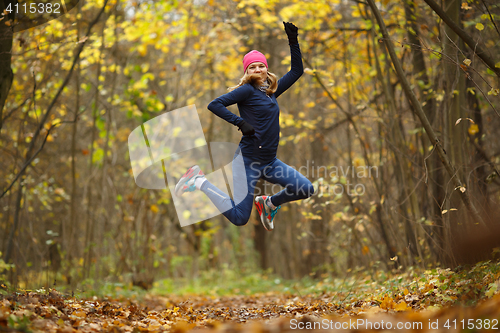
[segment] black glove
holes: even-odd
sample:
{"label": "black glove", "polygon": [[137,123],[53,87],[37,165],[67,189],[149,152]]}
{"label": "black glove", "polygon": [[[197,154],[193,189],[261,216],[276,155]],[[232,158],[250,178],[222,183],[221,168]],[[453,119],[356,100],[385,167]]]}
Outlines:
{"label": "black glove", "polygon": [[293,23],[287,22],[283,22],[285,31],[288,37],[289,43],[290,45],[294,44],[298,44],[298,38],[297,40],[298,33],[298,29]]}
{"label": "black glove", "polygon": [[238,126],[243,135],[254,135],[255,133],[255,131],[252,125],[248,123],[244,120],[243,120],[236,126]]}

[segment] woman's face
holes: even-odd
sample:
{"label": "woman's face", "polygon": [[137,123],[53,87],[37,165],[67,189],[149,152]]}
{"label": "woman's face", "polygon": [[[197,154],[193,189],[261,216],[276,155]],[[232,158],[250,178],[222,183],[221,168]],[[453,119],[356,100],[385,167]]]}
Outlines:
{"label": "woman's face", "polygon": [[264,63],[260,62],[254,62],[249,65],[247,69],[247,74],[260,74],[263,82],[266,80],[267,76],[267,68]]}

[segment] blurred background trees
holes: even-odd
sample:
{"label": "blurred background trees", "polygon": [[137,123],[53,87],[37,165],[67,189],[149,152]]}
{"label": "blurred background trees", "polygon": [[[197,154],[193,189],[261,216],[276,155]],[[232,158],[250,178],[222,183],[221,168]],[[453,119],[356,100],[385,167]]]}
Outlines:
{"label": "blurred background trees", "polygon": [[[414,266],[453,265],[489,254],[497,244],[500,152],[499,127],[500,5],[494,0],[447,0],[437,2],[447,16],[469,35],[484,53],[476,55],[427,3],[407,0],[383,0],[377,3],[405,72],[424,111],[464,186],[456,189],[402,89],[369,5],[361,1],[301,1],[221,0],[161,1],[87,0],[57,20],[14,34],[12,50],[13,81],[3,109],[0,137],[1,164],[0,245],[3,260],[14,265],[5,276],[13,285],[28,286],[59,281],[74,286],[83,281],[124,280],[149,285],[154,279],[196,276],[200,271],[228,269],[243,273],[266,268],[285,278],[337,276],[353,268],[389,269]],[[157,115],[195,103],[208,141],[239,142],[240,132],[205,109],[209,102],[237,83],[242,73],[241,56],[255,48],[267,55],[270,71],[282,77],[290,67],[289,49],[281,21],[292,21],[299,27],[299,40],[306,70],[302,78],[279,99],[281,111],[281,139],[278,157],[306,175],[316,185],[318,195],[301,202],[287,204],[278,213],[275,232],[265,232],[255,214],[246,227],[235,227],[222,216],[181,229],[169,191],[140,189],[133,181],[126,139],[133,129]],[[462,204],[458,191],[467,191],[486,225],[476,225]],[[480,59],[485,54],[496,64],[493,69]],[[484,251],[469,251],[484,245]]]}

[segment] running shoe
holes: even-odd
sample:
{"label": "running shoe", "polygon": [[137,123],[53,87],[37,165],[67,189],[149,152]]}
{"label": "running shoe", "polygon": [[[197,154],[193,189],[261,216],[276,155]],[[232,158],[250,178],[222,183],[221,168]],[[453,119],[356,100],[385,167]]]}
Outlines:
{"label": "running shoe", "polygon": [[268,200],[270,200],[270,197],[266,196],[258,196],[255,200],[256,206],[261,219],[261,221],[263,225],[266,230],[270,231],[274,229],[274,225],[273,221],[274,217],[279,209],[282,207],[280,206],[279,206],[274,209],[270,208],[268,204]]}
{"label": "running shoe", "polygon": [[204,173],[203,173],[198,165],[194,165],[188,169],[186,173],[182,176],[176,185],[175,189],[175,193],[178,197],[182,196],[186,192],[192,192],[196,189],[195,182],[196,178],[204,177]]}

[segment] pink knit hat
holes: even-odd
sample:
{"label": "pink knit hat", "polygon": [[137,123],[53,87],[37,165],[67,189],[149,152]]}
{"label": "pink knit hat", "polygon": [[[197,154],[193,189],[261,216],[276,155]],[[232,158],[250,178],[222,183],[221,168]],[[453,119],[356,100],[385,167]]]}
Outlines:
{"label": "pink knit hat", "polygon": [[268,68],[267,60],[266,59],[265,55],[260,52],[256,50],[252,50],[245,55],[243,59],[244,71],[245,73],[246,71],[248,66],[252,63],[257,62],[261,62],[265,64],[266,68]]}

